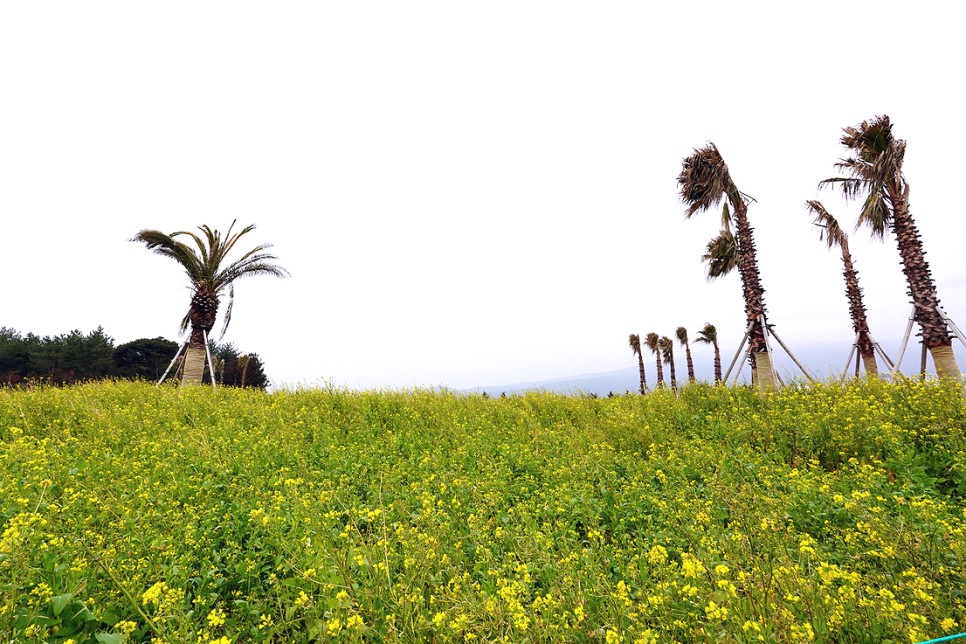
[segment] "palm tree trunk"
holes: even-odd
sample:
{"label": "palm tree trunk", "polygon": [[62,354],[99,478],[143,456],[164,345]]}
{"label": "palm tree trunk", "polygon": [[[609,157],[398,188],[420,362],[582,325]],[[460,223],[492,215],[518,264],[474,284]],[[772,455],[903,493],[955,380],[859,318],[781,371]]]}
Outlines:
{"label": "palm tree trunk", "polygon": [[[749,347],[752,358],[752,383],[766,389],[774,388],[775,382],[771,366],[770,356],[767,356],[767,347],[762,319],[765,312],[763,297],[764,290],[761,283],[752,229],[747,218],[747,206],[739,193],[730,197],[733,207],[736,226],[735,234],[739,249],[738,267],[741,278],[747,320],[751,325],[749,336]],[[754,359],[764,354],[768,369],[767,376],[762,378],[758,371],[758,360]]]}
{"label": "palm tree trunk", "polygon": [[934,361],[938,377],[942,380],[945,379],[950,379],[956,382],[962,382],[962,377],[953,350],[951,346],[937,346],[929,349]]}
{"label": "palm tree trunk", "polygon": [[870,334],[866,310],[862,296],[862,291],[859,285],[857,272],[853,264],[847,241],[843,239],[841,244],[843,264],[843,273],[846,284],[846,293],[849,303],[850,313],[853,324],[853,329],[857,334],[858,339],[857,346],[864,365],[867,377],[878,378],[878,370],[874,347]]}
{"label": "palm tree trunk", "polygon": [[664,383],[664,377],[662,361],[659,351],[656,354],[657,385],[657,387],[661,387]]}
{"label": "palm tree trunk", "polygon": [[900,192],[897,185],[890,185],[888,189],[893,206],[892,228],[896,238],[903,268],[915,309],[915,319],[920,325],[923,341],[933,356],[939,377],[961,383],[962,376],[952,349],[952,339],[945,320],[939,311],[939,300],[929,266],[925,259],[920,235],[908,207],[909,187],[907,183]]}
{"label": "palm tree trunk", "polygon": [[670,381],[672,390],[677,390],[676,372],[673,357],[673,351],[669,357],[668,363],[670,367]]}
{"label": "palm tree trunk", "polygon": [[[871,378],[879,378],[879,373],[873,349],[871,355],[866,355],[865,353],[860,353],[863,363],[865,369],[866,377]],[[860,345],[860,352],[861,352],[861,343]]]}
{"label": "palm tree trunk", "polygon": [[755,354],[757,380],[754,384],[762,389],[773,389],[775,386],[775,377],[770,353],[766,350]]}
{"label": "palm tree trunk", "polygon": [[686,358],[688,374],[689,383],[695,383],[695,375],[693,362],[689,344],[685,344]]}
{"label": "palm tree trunk", "polygon": [[645,368],[642,353],[638,350],[637,355],[639,362],[640,388],[641,395],[646,394],[646,375]]}
{"label": "palm tree trunk", "polygon": [[716,340],[713,342],[714,356],[714,373],[715,383],[717,384],[722,382],[722,367],[719,346]]}
{"label": "palm tree trunk", "polygon": [[194,347],[189,345],[186,356],[184,371],[182,378],[182,385],[201,385],[202,381],[205,364],[206,355],[204,347]]}

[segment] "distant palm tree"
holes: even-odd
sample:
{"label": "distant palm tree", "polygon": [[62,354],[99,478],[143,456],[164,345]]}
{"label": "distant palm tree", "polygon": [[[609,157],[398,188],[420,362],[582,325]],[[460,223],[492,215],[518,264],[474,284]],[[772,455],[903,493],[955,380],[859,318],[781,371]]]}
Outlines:
{"label": "distant palm tree", "polygon": [[772,362],[765,339],[765,330],[762,319],[765,314],[765,307],[752,230],[747,217],[747,197],[736,186],[720,153],[713,143],[708,143],[705,147],[694,150],[692,155],[684,159],[682,170],[677,178],[681,199],[687,206],[685,213],[688,218],[700,211],[705,211],[725,200],[730,207],[736,230],[734,237],[737,248],[737,267],[741,277],[746,316],[749,327],[749,340],[752,381],[766,390],[776,386]]}
{"label": "distant palm tree", "polygon": [[828,248],[840,247],[844,268],[843,272],[846,284],[846,290],[854,331],[857,335],[857,345],[868,377],[878,377],[878,370],[875,355],[875,348],[871,337],[864,303],[856,269],[854,267],[848,245],[848,236],[841,228],[835,218],[816,199],[805,202],[809,210],[814,216],[813,224],[820,229],[820,239],[826,242]]}
{"label": "distant palm tree", "polygon": [[654,354],[656,358],[657,372],[657,387],[659,388],[664,385],[664,379],[662,362],[661,357],[661,349],[659,345],[659,337],[656,333],[652,332],[645,337],[645,344]]}
{"label": "distant palm tree", "polygon": [[888,116],[877,116],[854,127],[846,127],[840,141],[854,156],[840,161],[835,167],[850,176],[831,178],[821,182],[820,186],[838,186],[846,198],[865,197],[857,224],[870,227],[873,237],[882,239],[888,226],[896,238],[902,265],[914,306],[914,318],[919,323],[924,344],[932,355],[939,378],[961,383],[962,376],[952,349],[952,339],[945,320],[939,309],[937,290],[927,262],[917,226],[909,210],[909,185],[903,173],[903,164],[907,141],[893,137],[891,121]]}
{"label": "distant palm tree", "polygon": [[691,383],[695,382],[695,375],[693,361],[688,339],[688,334],[686,328],[681,326],[676,329],[675,336],[685,349],[686,353],[686,358],[689,382]]}
{"label": "distant palm tree", "polygon": [[629,344],[632,349],[632,352],[638,357],[640,380],[640,392],[643,396],[646,392],[646,380],[645,367],[641,350],[641,344],[639,334],[630,334],[629,339]]}
{"label": "distant palm tree", "polygon": [[[226,265],[225,258],[242,236],[254,230],[254,225],[249,225],[233,235],[234,220],[224,236],[217,230],[213,230],[206,225],[199,227],[202,236],[190,232],[180,231],[169,234],[156,230],[143,229],[130,240],[144,243],[148,249],[177,262],[186,272],[193,291],[188,311],[181,323],[182,333],[191,327],[182,380],[182,384],[200,384],[204,370],[206,337],[213,327],[216,319],[221,296],[227,289],[229,301],[224,317],[223,330],[230,323],[234,294],[234,282],[241,278],[256,275],[268,275],[281,278],[289,275],[286,270],[272,263],[278,257],[265,252],[272,245],[262,244],[246,252],[236,261]],[[194,243],[197,250],[178,240],[179,236],[188,236]]]}
{"label": "distant palm tree", "polygon": [[716,327],[710,323],[706,323],[704,327],[698,332],[698,336],[695,341],[712,345],[714,350],[714,373],[715,383],[720,383],[722,380],[722,369]]}
{"label": "distant palm tree", "polygon": [[671,388],[675,390],[677,389],[676,375],[675,365],[673,357],[673,342],[666,336],[662,336],[658,342],[658,345],[661,351],[664,362],[670,366],[670,376]]}

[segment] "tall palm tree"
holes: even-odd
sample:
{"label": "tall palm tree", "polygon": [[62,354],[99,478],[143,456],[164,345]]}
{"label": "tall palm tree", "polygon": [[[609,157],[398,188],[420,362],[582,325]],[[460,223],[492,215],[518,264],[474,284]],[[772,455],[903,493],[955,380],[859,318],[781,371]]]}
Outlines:
{"label": "tall palm tree", "polygon": [[661,350],[659,344],[659,337],[656,333],[652,332],[645,337],[645,344],[654,354],[656,358],[657,382],[657,387],[659,388],[664,385],[663,367],[661,357]]}
{"label": "tall palm tree", "polygon": [[[234,282],[241,278],[256,275],[268,275],[281,278],[289,275],[287,271],[273,263],[277,256],[265,252],[271,244],[258,245],[233,262],[227,264],[225,258],[242,236],[256,228],[250,225],[233,234],[234,220],[225,235],[204,225],[199,227],[201,235],[184,231],[167,234],[157,230],[142,229],[130,241],[144,243],[150,251],[175,260],[186,272],[192,289],[192,295],[188,311],[181,323],[181,332],[191,327],[182,380],[182,384],[201,384],[204,369],[206,337],[213,327],[216,319],[221,295],[228,292],[228,305],[224,316],[223,331],[230,322],[234,296]],[[190,238],[196,249],[178,239],[181,235]]]}
{"label": "tall palm tree", "polygon": [[842,253],[843,269],[846,285],[846,291],[854,331],[857,335],[857,345],[868,377],[878,377],[878,371],[874,345],[871,337],[864,303],[856,269],[854,267],[848,244],[848,236],[839,225],[837,221],[824,207],[819,201],[809,199],[806,203],[809,210],[814,216],[813,224],[820,229],[820,239],[826,242],[828,248],[839,247]]}
{"label": "tall palm tree", "polygon": [[695,341],[712,345],[714,350],[714,373],[715,383],[720,383],[722,380],[722,368],[719,348],[716,327],[710,323],[706,323],[704,327],[698,332],[698,336]]}
{"label": "tall palm tree", "polygon": [[632,352],[638,357],[640,380],[640,392],[642,395],[646,394],[646,380],[645,367],[642,354],[640,338],[638,334],[630,334],[629,339],[629,344],[632,349]]}
{"label": "tall palm tree", "polygon": [[675,365],[673,357],[673,342],[667,336],[663,336],[657,341],[665,363],[669,365],[670,369],[670,378],[671,388],[676,391],[677,387]]}
{"label": "tall palm tree", "polygon": [[686,358],[689,382],[691,383],[695,382],[695,377],[693,361],[688,339],[688,334],[686,328],[681,326],[676,329],[675,336],[685,349],[686,353]]}
{"label": "tall palm tree", "polygon": [[741,277],[746,316],[749,327],[749,343],[752,371],[752,381],[765,389],[774,388],[775,381],[771,357],[768,352],[762,318],[766,313],[752,230],[747,217],[748,197],[737,188],[720,153],[713,143],[708,143],[705,147],[694,150],[692,155],[684,159],[682,169],[677,179],[681,198],[687,207],[685,212],[687,219],[699,211],[705,211],[715,207],[724,199],[730,207],[731,215],[735,225],[734,241],[737,246],[737,267]]}
{"label": "tall palm tree", "polygon": [[939,378],[962,382],[962,377],[952,349],[952,338],[944,318],[939,309],[939,300],[935,284],[926,260],[918,228],[909,210],[909,185],[903,173],[903,164],[907,141],[894,137],[889,116],[877,116],[854,127],[846,127],[840,141],[853,155],[836,163],[835,168],[849,176],[829,178],[819,185],[838,187],[847,199],[864,198],[857,226],[867,225],[871,230],[874,238],[883,239],[887,226],[895,235],[902,265],[914,306],[914,319],[919,323],[924,344],[931,352]]}

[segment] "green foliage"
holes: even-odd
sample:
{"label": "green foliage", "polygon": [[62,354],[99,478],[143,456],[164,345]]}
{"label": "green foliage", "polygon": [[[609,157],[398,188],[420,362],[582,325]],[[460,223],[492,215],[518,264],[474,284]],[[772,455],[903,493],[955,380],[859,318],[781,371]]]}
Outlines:
{"label": "green foliage", "polygon": [[928,384],[869,382],[794,387],[764,395],[747,389],[693,385],[681,391],[598,399],[537,394],[496,399],[431,392],[377,393],[179,389],[124,382],[0,392],[0,631],[17,641],[318,641],[718,641],[914,641],[964,630],[966,623],[966,472],[966,408],[955,389]]}
{"label": "green foliage", "polygon": [[[114,347],[114,340],[99,327],[95,331],[85,334],[77,330],[62,335],[42,338],[32,333],[23,336],[15,330],[3,326],[0,330],[0,384],[8,386],[31,382],[41,382],[60,385],[93,380],[119,378],[158,381],[178,351],[178,344],[160,337],[151,339],[143,338]],[[222,381],[227,386],[242,386],[242,372],[245,386],[264,389],[270,383],[258,354],[247,354],[247,359],[231,344],[219,345],[212,343],[214,353],[226,361]],[[211,381],[206,371],[206,382]]]}
{"label": "green foliage", "polygon": [[114,351],[115,375],[120,378],[133,379],[145,379],[151,381],[158,381],[176,354],[178,347],[176,343],[161,337],[151,339],[143,338],[120,345]]}

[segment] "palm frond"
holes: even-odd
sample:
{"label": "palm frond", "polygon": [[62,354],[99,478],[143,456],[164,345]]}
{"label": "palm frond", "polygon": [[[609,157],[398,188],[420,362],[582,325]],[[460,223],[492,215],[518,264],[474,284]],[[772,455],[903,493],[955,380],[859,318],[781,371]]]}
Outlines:
{"label": "palm frond", "polygon": [[646,335],[645,340],[645,344],[650,350],[656,354],[658,354],[659,348],[659,337],[655,332],[651,332]]}
{"label": "palm frond", "polygon": [[641,345],[640,338],[638,334],[629,334],[629,345],[634,355],[641,355]]}
{"label": "palm frond", "polygon": [[670,363],[673,359],[673,343],[666,335],[660,338],[658,345],[665,363]]}
{"label": "palm frond", "polygon": [[683,345],[688,345],[688,335],[687,330],[684,326],[680,326],[675,330],[675,335],[679,342]]}
{"label": "palm frond", "polygon": [[837,221],[826,209],[821,202],[814,200],[810,200],[806,202],[808,210],[814,215],[813,225],[819,228],[820,240],[826,242],[828,248],[837,247],[843,247],[847,242],[847,235],[841,228]]}
{"label": "palm frond", "polygon": [[706,245],[706,250],[701,259],[707,264],[707,277],[709,281],[721,277],[730,273],[737,267],[739,258],[739,248],[734,234],[727,230],[723,230]]}
{"label": "palm frond", "polygon": [[683,160],[682,169],[677,178],[680,198],[687,206],[685,214],[688,219],[697,212],[707,210],[715,206],[725,197],[736,201],[742,198],[730,175],[729,170],[716,146],[710,142],[705,147],[694,150],[692,154]]}
{"label": "palm frond", "polygon": [[715,326],[707,322],[704,327],[698,332],[698,336],[695,341],[708,344],[712,344],[716,342],[717,338],[717,331]]}

